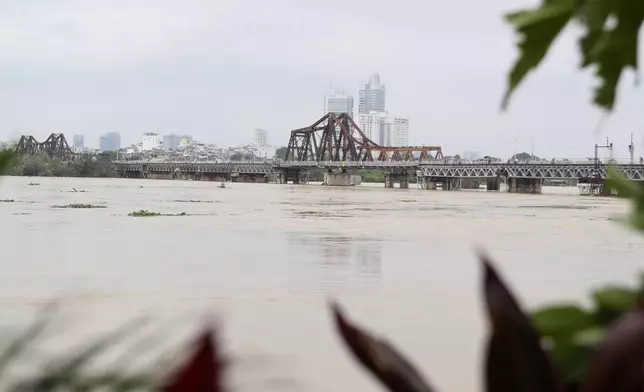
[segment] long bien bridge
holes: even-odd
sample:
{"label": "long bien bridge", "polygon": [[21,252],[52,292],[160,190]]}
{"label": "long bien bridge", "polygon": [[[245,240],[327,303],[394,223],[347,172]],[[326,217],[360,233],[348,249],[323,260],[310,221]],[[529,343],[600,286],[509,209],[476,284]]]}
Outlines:
{"label": "long bien bridge", "polygon": [[[349,186],[359,184],[361,180],[360,172],[366,170],[379,170],[384,172],[385,187],[392,189],[397,182],[400,188],[409,188],[409,178],[415,177],[424,189],[460,190],[467,183],[485,184],[486,189],[517,193],[540,193],[544,180],[574,180],[600,189],[607,176],[607,167],[597,160],[593,163],[473,163],[449,162],[444,160],[441,146],[383,147],[370,140],[348,115],[329,113],[310,126],[292,130],[284,159],[277,161],[219,163],[213,162],[172,162],[116,161],[114,165],[123,177],[166,179],[186,179],[215,181],[306,183],[312,170],[324,170],[324,184],[332,186]],[[644,181],[644,165],[640,164],[616,165],[616,169],[631,180]]]}

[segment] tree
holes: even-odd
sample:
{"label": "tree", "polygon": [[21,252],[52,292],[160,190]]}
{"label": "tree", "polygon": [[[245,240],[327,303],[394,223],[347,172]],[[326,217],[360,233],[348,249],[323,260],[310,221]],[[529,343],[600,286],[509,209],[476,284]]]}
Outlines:
{"label": "tree", "polygon": [[282,146],[278,148],[277,147],[275,155],[277,158],[284,159],[284,158],[286,154],[287,148],[286,146]]}

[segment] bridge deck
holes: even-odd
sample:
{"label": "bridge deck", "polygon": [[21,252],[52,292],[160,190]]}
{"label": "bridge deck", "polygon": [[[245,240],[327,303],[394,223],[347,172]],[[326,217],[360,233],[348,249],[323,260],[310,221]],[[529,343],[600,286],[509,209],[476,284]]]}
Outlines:
{"label": "bridge deck", "polygon": [[[206,162],[152,162],[130,161],[117,161],[113,163],[119,171],[138,172],[142,171],[153,172],[214,173],[233,173],[266,174],[287,169],[340,168],[384,170],[402,170],[406,169],[416,171],[419,176],[430,177],[490,178],[500,175],[517,178],[570,179],[586,178],[596,176],[606,179],[606,166],[602,165],[597,167],[593,164],[544,164],[536,163],[518,164],[496,163],[486,164],[456,163],[443,163],[432,161],[342,162],[337,161],[315,162],[230,162],[226,163]],[[644,165],[640,164],[615,165],[616,169],[628,178],[634,180],[644,180]]]}

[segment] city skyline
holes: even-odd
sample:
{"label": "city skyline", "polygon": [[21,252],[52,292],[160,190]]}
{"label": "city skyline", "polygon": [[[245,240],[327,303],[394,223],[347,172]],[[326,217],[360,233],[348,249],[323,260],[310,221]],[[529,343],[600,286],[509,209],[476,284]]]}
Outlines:
{"label": "city skyline", "polygon": [[[627,157],[631,133],[635,134],[636,156],[644,154],[644,122],[640,114],[644,89],[633,87],[633,73],[624,76],[615,112],[602,121],[603,114],[591,106],[592,72],[578,72],[574,50],[578,36],[573,28],[566,32],[540,69],[521,86],[506,113],[499,110],[507,72],[517,55],[516,40],[500,16],[521,6],[517,0],[496,0],[489,4],[469,4],[470,11],[465,16],[458,4],[448,4],[438,16],[427,5],[416,2],[372,7],[364,0],[348,4],[335,0],[322,4],[305,4],[279,0],[269,5],[249,0],[212,4],[191,0],[180,3],[167,0],[118,1],[90,4],[72,0],[59,0],[48,3],[7,0],[0,21],[0,31],[7,39],[0,42],[3,58],[0,95],[0,138],[7,141],[29,133],[42,140],[50,133],[84,134],[86,144],[93,147],[103,133],[118,131],[125,145],[137,142],[142,132],[190,134],[199,139],[223,145],[237,145],[248,140],[248,131],[260,127],[270,129],[273,144],[285,144],[291,129],[309,125],[319,117],[321,99],[331,79],[338,85],[352,87],[365,76],[365,70],[378,69],[387,86],[387,104],[393,113],[408,116],[413,122],[410,143],[441,145],[447,154],[473,149],[499,156],[510,156],[515,149],[545,155],[574,158],[591,156],[594,143],[603,143],[607,135],[615,145],[616,156]],[[331,16],[335,24],[323,25],[313,31],[302,31],[301,21]],[[358,35],[378,43],[378,50],[361,52]],[[112,20],[127,15],[114,30]],[[340,6],[345,11],[339,16],[333,10]],[[251,14],[243,11],[249,7],[259,10]]]}

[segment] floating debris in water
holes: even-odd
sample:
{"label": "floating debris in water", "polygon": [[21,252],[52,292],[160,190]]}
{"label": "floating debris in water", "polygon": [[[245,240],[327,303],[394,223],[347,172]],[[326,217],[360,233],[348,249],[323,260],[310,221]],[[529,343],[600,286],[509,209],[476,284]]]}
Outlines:
{"label": "floating debris in water", "polygon": [[204,200],[173,200],[173,202],[182,203],[213,203],[215,202],[220,203],[220,201]]}
{"label": "floating debris in water", "polygon": [[29,182],[28,185],[31,186],[39,186],[40,184],[41,183],[37,183]]}
{"label": "floating debris in water", "polygon": [[15,200],[13,199],[0,199],[0,202],[9,203],[15,202]]}
{"label": "floating debris in water", "polygon": [[179,213],[175,214],[161,213],[145,210],[140,210],[129,213],[128,216],[135,217],[147,217],[168,216],[187,216],[206,215],[204,214],[188,214],[184,212]]}
{"label": "floating debris in water", "polygon": [[410,203],[417,202],[417,200],[409,199],[403,199],[399,200],[400,202],[405,203]]}
{"label": "floating debris in water", "polygon": [[87,209],[102,208],[106,208],[106,206],[95,205],[89,204],[84,204],[74,203],[76,204],[60,205],[55,205],[50,208],[69,209]]}

